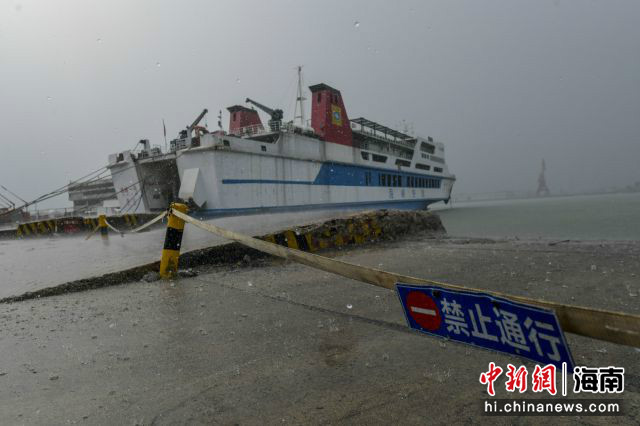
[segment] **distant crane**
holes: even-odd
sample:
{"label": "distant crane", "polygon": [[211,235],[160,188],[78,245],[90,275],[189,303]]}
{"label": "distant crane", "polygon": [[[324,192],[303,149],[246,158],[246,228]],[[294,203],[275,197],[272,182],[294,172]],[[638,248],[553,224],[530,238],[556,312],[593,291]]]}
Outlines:
{"label": "distant crane", "polygon": [[245,102],[253,105],[270,115],[270,119],[268,123],[271,131],[277,131],[284,116],[283,109],[272,109],[249,98],[246,98]]}
{"label": "distant crane", "polygon": [[541,171],[538,178],[538,188],[536,192],[537,197],[538,196],[548,196],[550,193],[546,183],[545,174],[546,167],[544,158],[542,159]]}

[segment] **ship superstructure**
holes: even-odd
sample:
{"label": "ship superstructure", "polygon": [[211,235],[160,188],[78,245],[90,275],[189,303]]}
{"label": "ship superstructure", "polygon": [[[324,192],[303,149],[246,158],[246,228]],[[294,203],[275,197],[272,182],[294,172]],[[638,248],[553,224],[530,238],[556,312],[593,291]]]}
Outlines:
{"label": "ship superstructure", "polygon": [[311,107],[310,127],[304,126],[303,97],[298,93],[300,123],[284,122],[282,110],[269,108],[247,97],[246,102],[265,112],[270,117],[264,125],[257,110],[241,105],[229,106],[229,129],[212,132],[197,125],[206,110],[178,138],[171,141],[170,153],[152,152],[148,146],[137,156],[128,151],[110,156],[110,164],[117,193],[123,210],[135,204],[134,211],[151,212],[165,209],[171,199],[181,199],[190,203],[200,217],[279,211],[330,208],[387,208],[420,209],[439,201],[449,201],[455,177],[449,171],[444,158],[444,145],[430,137],[413,136],[364,118],[349,119],[340,91],[326,84],[309,86]]}

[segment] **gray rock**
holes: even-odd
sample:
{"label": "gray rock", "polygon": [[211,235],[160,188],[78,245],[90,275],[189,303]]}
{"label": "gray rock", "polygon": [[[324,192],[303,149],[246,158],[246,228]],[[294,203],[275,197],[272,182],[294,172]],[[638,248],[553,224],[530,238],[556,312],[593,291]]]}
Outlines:
{"label": "gray rock", "polygon": [[185,270],[179,270],[178,272],[178,276],[183,278],[194,277],[198,275],[199,274],[192,269],[187,269]]}
{"label": "gray rock", "polygon": [[156,281],[160,279],[160,277],[159,273],[154,271],[151,271],[147,273],[142,277],[142,281],[148,282],[152,282]]}

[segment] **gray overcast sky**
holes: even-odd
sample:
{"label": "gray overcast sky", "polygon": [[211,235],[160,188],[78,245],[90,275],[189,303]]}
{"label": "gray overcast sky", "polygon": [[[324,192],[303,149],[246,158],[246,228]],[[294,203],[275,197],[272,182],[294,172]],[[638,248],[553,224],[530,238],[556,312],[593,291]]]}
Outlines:
{"label": "gray overcast sky", "polygon": [[[251,97],[292,114],[296,65],[303,64],[307,84],[326,82],[342,91],[350,118],[364,116],[394,127],[406,119],[418,134],[431,135],[446,143],[448,163],[458,178],[456,193],[535,189],[541,158],[547,159],[549,188],[570,191],[629,184],[640,180],[640,1],[577,1],[478,1],[133,1],[111,0],[23,1],[2,0],[0,4],[0,122],[1,126],[0,183],[30,199],[106,164],[109,153],[131,148],[139,138],[149,138],[155,144],[163,144],[161,118],[165,118],[171,138],[206,106],[211,112],[207,124],[214,128],[216,111]],[[67,205],[66,199],[57,199],[53,205]]]}

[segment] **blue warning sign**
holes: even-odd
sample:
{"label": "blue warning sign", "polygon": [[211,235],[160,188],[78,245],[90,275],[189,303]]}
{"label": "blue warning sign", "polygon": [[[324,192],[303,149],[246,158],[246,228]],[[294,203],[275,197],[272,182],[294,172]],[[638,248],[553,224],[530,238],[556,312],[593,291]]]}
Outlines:
{"label": "blue warning sign", "polygon": [[565,361],[571,372],[574,366],[571,354],[554,311],[513,301],[483,293],[451,290],[436,286],[419,286],[397,283],[396,288],[409,327],[418,331],[477,346],[526,358],[541,364],[553,364],[560,368]]}

